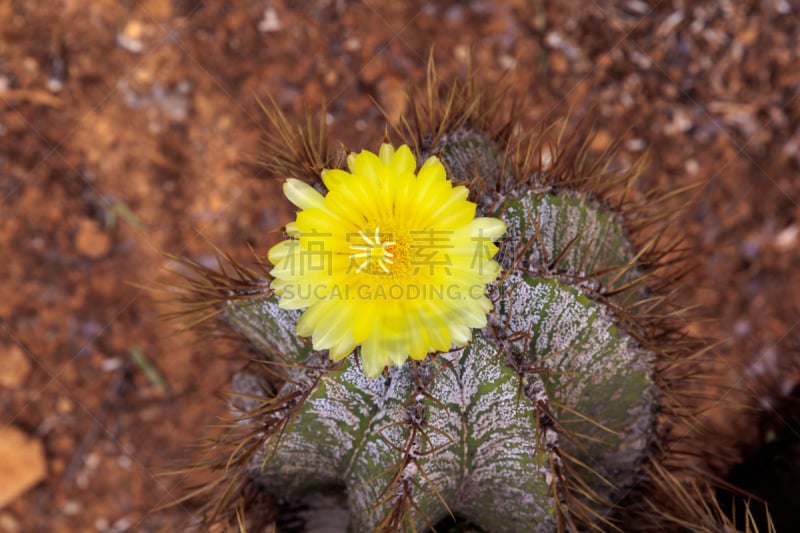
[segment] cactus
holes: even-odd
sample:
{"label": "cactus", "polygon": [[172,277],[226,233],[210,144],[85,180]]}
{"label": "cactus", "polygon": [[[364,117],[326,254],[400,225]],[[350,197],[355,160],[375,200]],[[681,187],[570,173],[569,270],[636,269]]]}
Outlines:
{"label": "cactus", "polygon": [[[412,101],[417,121],[397,129],[398,135],[415,147],[419,163],[434,153],[444,162],[450,180],[468,186],[481,214],[502,218],[508,229],[497,257],[503,268],[502,276],[488,288],[493,307],[486,328],[476,332],[467,346],[387,369],[378,379],[366,378],[356,356],[335,362],[294,333],[300,311],[282,309],[271,289],[267,263],[247,268],[229,260],[217,272],[183,259],[195,273],[185,297],[191,313],[204,318],[211,315],[246,341],[255,355],[253,363],[234,377],[231,406],[236,417],[226,441],[233,449],[220,464],[223,484],[203,488],[217,498],[205,519],[212,522],[243,501],[271,499],[261,510],[286,508],[296,502],[336,509],[350,531],[427,530],[454,516],[487,531],[542,531],[622,528],[634,513],[648,514],[650,524],[708,525],[722,519],[701,503],[690,503],[679,513],[665,504],[657,513],[652,504],[664,493],[702,501],[702,489],[669,471],[672,448],[664,424],[687,404],[672,386],[678,361],[691,361],[694,345],[676,341],[658,276],[662,261],[658,224],[666,219],[632,207],[627,196],[641,166],[612,173],[613,150],[597,163],[588,161],[587,143],[557,135],[552,161],[545,161],[547,131],[526,141],[509,140],[510,124],[498,121],[497,96],[477,89],[473,78],[442,90],[431,69],[428,90]],[[274,106],[264,106],[279,135],[267,142],[266,165],[276,176],[300,178],[320,189],[319,172],[325,168],[343,168],[343,159],[329,153],[323,122],[296,129]],[[311,511],[295,511],[311,526]],[[253,519],[239,510],[239,525]]]}

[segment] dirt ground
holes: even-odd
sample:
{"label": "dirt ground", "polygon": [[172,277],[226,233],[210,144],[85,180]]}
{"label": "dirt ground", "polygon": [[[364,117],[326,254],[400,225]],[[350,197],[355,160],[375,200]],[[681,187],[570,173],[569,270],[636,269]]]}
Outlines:
{"label": "dirt ground", "polygon": [[[199,340],[158,319],[169,307],[142,288],[163,280],[170,263],[162,251],[210,263],[214,244],[241,261],[277,242],[291,212],[280,194],[280,183],[263,173],[256,160],[266,124],[256,100],[272,97],[291,117],[301,117],[304,105],[327,108],[332,141],[356,149],[378,147],[386,125],[373,100],[395,118],[406,110],[405,82],[420,83],[431,47],[442,79],[462,75],[469,56],[482,83],[489,85],[511,75],[513,95],[525,98],[514,114],[530,128],[571,113],[575,120],[588,115],[600,132],[592,147],[598,152],[623,135],[619,164],[629,164],[647,149],[651,158],[639,187],[696,185],[695,202],[674,232],[685,234],[687,245],[701,249],[681,297],[713,321],[687,322],[686,331],[719,340],[733,391],[755,400],[773,422],[747,427],[741,439],[749,445],[800,440],[800,428],[790,411],[800,372],[800,83],[800,4],[792,0],[704,1],[531,0],[399,2],[340,0],[205,2],[198,0],[0,0],[0,349],[0,441],[21,443],[1,448],[0,486],[7,483],[8,504],[0,491],[0,532],[117,531],[166,531],[194,510],[190,504],[165,510],[155,508],[181,495],[189,479],[161,475],[192,456],[194,446],[226,412],[219,395],[242,359],[225,344]],[[36,485],[17,495],[10,480],[27,478]]]}

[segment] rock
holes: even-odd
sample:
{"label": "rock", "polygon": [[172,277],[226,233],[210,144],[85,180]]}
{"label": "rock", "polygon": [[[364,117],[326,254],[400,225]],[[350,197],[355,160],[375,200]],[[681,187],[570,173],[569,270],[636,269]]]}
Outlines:
{"label": "rock", "polygon": [[102,231],[97,223],[92,220],[86,219],[81,222],[75,237],[75,246],[78,252],[82,255],[92,259],[97,259],[107,254],[111,246],[111,239],[108,233]]}
{"label": "rock", "polygon": [[551,70],[555,73],[559,74],[563,74],[567,71],[569,67],[569,63],[565,55],[558,51],[552,51],[549,56],[549,63]]}
{"label": "rock", "polygon": [[0,513],[0,531],[7,533],[18,533],[22,531],[22,527],[18,520],[14,516],[9,513]]}
{"label": "rock", "polygon": [[128,22],[122,32],[117,35],[117,44],[124,49],[133,53],[138,53],[142,52],[144,48],[144,44],[142,40],[143,32],[143,25],[137,21],[133,20]]}
{"label": "rock", "polygon": [[367,61],[358,73],[358,77],[360,82],[370,85],[378,83],[382,76],[385,76],[388,68],[388,64],[386,58],[381,55],[377,55]]}
{"label": "rock", "polygon": [[608,131],[604,130],[599,130],[591,141],[590,149],[593,151],[602,151],[607,149],[611,144],[611,136]]}
{"label": "rock", "polygon": [[267,33],[280,31],[282,29],[282,25],[275,9],[271,7],[267,7],[264,11],[262,19],[258,22],[258,31],[262,33]]}
{"label": "rock", "polygon": [[408,101],[405,85],[401,80],[394,78],[387,78],[380,81],[377,86],[378,96],[379,103],[388,116],[390,124],[398,124],[401,116],[407,111]]}
{"label": "rock", "polygon": [[0,509],[20,496],[26,491],[45,478],[46,474],[46,461],[44,453],[44,448],[40,440],[32,438],[20,430],[11,426],[0,428],[0,477],[3,481],[0,485]]}
{"label": "rock", "polygon": [[11,389],[16,389],[22,386],[31,370],[31,363],[21,348],[14,344],[0,346],[0,387]]}

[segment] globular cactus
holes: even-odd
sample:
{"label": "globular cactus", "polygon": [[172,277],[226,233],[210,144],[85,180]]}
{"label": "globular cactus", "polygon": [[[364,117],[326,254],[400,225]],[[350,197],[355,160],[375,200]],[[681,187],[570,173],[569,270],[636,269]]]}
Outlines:
{"label": "globular cactus", "polygon": [[[211,305],[220,320],[248,342],[256,355],[254,362],[234,378],[231,404],[237,419],[228,438],[234,449],[223,463],[223,479],[235,486],[206,488],[217,495],[216,515],[253,495],[271,500],[271,510],[296,502],[339,509],[338,515],[350,531],[427,530],[452,516],[488,531],[544,531],[624,527],[631,508],[662,516],[649,525],[713,523],[702,503],[679,517],[665,505],[661,513],[652,510],[658,491],[689,495],[678,476],[667,472],[665,423],[676,411],[676,394],[668,394],[671,364],[691,357],[691,344],[674,342],[657,279],[659,234],[645,215],[629,206],[626,196],[639,168],[610,172],[608,155],[594,166],[587,158],[587,144],[559,137],[549,153],[542,134],[528,143],[509,141],[507,124],[497,125],[495,100],[469,82],[456,84],[438,100],[435,80],[429,78],[428,101],[415,101],[416,125],[398,130],[413,147],[419,164],[434,154],[441,160],[452,183],[467,186],[479,215],[501,218],[507,228],[496,257],[503,271],[485,290],[492,305],[485,328],[473,331],[470,343],[388,368],[377,377],[367,377],[357,352],[336,362],[295,332],[302,310],[283,308],[271,288],[268,263],[249,268],[234,264],[217,273],[187,261],[197,271],[188,296],[195,312]],[[319,177],[323,169],[344,168],[344,158],[329,155],[323,123],[296,129],[274,107],[267,110],[280,135],[267,143],[266,164],[277,176],[301,179],[324,193]],[[312,513],[296,512],[312,525]]]}

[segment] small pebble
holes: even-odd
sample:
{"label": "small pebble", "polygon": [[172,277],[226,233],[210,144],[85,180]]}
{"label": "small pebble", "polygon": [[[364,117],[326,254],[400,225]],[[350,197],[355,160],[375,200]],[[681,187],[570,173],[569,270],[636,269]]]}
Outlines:
{"label": "small pebble", "polygon": [[0,346],[0,387],[11,389],[17,389],[23,386],[31,370],[32,366],[31,362],[20,347],[14,344]]}
{"label": "small pebble", "polygon": [[402,81],[392,78],[385,78],[379,82],[377,87],[378,93],[378,99],[382,107],[388,116],[391,123],[395,124],[399,122],[399,118],[405,113],[408,105],[408,101],[405,86]]}
{"label": "small pebble", "polygon": [[115,357],[111,357],[113,358],[108,358],[103,360],[101,364],[101,369],[105,372],[112,372],[118,369],[122,364],[122,359]]}
{"label": "small pebble", "polygon": [[590,148],[594,151],[602,151],[606,149],[610,146],[611,142],[611,137],[608,131],[602,130],[597,133],[592,140]]}
{"label": "small pebble", "polygon": [[640,138],[629,139],[625,145],[626,149],[632,152],[638,152],[647,147],[647,143],[644,139]]}
{"label": "small pebble", "polygon": [[502,54],[499,58],[499,63],[501,67],[505,70],[514,70],[517,65],[517,60],[512,56],[508,54]]}
{"label": "small pebble", "polygon": [[126,25],[122,32],[117,35],[117,44],[122,48],[132,53],[139,53],[143,51],[144,45],[141,39],[143,32],[143,27],[141,23],[137,21],[129,21]]}
{"label": "small pebble", "polygon": [[10,513],[5,512],[0,514],[0,530],[4,533],[18,533],[22,531],[20,522]]}
{"label": "small pebble", "polygon": [[74,404],[70,398],[63,396],[57,400],[56,405],[56,412],[60,414],[66,414],[71,413],[74,409]]}
{"label": "small pebble", "polygon": [[0,93],[7,91],[12,87],[12,81],[10,76],[5,74],[0,74]]}
{"label": "small pebble", "polygon": [[343,48],[348,52],[355,52],[361,49],[362,45],[362,41],[356,37],[348,37],[343,44]]}
{"label": "small pebble", "polygon": [[264,9],[263,17],[258,24],[258,31],[264,33],[275,32],[280,30],[282,26],[275,9],[271,7],[268,7]]}
{"label": "small pebble", "polygon": [[44,448],[41,441],[30,437],[22,431],[12,426],[0,427],[0,477],[3,481],[0,485],[0,509],[15,500],[28,490],[45,478],[47,472]]}
{"label": "small pebble", "polygon": [[774,244],[776,248],[783,251],[792,249],[796,247],[796,243],[798,236],[800,233],[800,226],[793,224],[784,229],[775,236],[774,240]]}
{"label": "small pebble", "polygon": [[94,259],[100,258],[108,253],[111,247],[111,239],[109,234],[101,230],[97,222],[85,218],[80,224],[78,231],[75,237],[75,249],[82,255],[89,258]]}
{"label": "small pebble", "polygon": [[82,505],[78,502],[74,500],[69,500],[64,503],[61,507],[61,511],[65,514],[70,516],[74,516],[78,514],[82,511]]}

